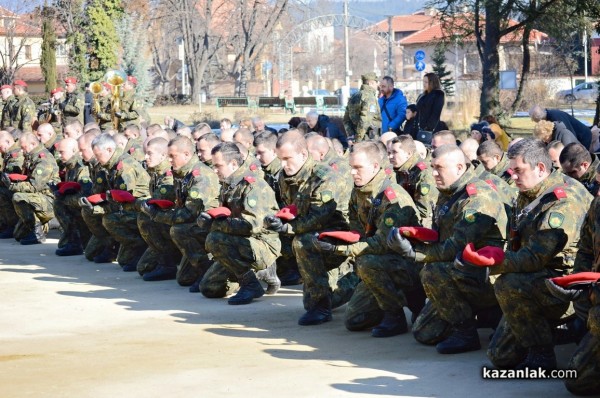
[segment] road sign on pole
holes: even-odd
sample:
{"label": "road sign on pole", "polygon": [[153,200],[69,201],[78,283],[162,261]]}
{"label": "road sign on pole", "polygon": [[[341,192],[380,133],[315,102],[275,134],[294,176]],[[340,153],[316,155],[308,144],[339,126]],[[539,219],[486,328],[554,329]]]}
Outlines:
{"label": "road sign on pole", "polygon": [[417,50],[414,57],[416,61],[424,61],[426,56],[426,54],[424,50]]}
{"label": "road sign on pole", "polygon": [[422,61],[417,61],[415,64],[415,66],[416,70],[420,72],[424,71],[426,67],[426,63]]}

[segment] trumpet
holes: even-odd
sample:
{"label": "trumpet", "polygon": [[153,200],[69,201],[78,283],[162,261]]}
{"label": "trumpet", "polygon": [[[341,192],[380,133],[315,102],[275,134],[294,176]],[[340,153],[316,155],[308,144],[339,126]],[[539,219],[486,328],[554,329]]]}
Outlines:
{"label": "trumpet", "polygon": [[90,84],[90,91],[92,92],[93,96],[92,110],[92,114],[96,115],[101,112],[101,106],[99,100],[99,94],[102,92],[103,88],[101,83],[99,82],[94,82]]}
{"label": "trumpet", "polygon": [[105,81],[112,86],[111,111],[111,116],[115,130],[118,130],[119,124],[119,118],[116,114],[120,112],[120,104],[121,96],[120,87],[123,85],[127,78],[127,75],[123,71],[117,70],[110,70],[105,74],[104,79]]}

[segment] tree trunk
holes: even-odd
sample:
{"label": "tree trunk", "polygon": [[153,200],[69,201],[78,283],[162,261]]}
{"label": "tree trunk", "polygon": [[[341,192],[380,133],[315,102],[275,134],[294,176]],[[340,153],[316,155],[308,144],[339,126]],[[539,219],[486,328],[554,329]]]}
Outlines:
{"label": "tree trunk", "polygon": [[235,95],[239,97],[246,97],[247,95],[248,73],[246,62],[242,62],[240,71],[239,78],[236,82],[236,90]]}
{"label": "tree trunk", "polygon": [[485,41],[482,66],[482,88],[480,106],[480,117],[490,114],[493,115],[499,115],[501,111],[499,96],[499,53],[500,33],[501,19],[499,13],[499,6],[497,0],[486,2]]}
{"label": "tree trunk", "polygon": [[520,81],[517,93],[514,101],[510,108],[510,112],[509,116],[515,113],[521,105],[523,92],[527,84],[530,73],[531,59],[531,55],[529,49],[529,38],[531,31],[531,26],[526,26],[523,31],[522,43],[523,49],[523,62]]}

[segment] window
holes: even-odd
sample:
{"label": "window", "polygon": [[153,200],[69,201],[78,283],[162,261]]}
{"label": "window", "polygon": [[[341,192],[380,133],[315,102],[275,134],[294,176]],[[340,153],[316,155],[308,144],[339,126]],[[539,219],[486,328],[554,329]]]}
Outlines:
{"label": "window", "polygon": [[67,56],[67,52],[65,44],[57,44],[56,49],[56,56],[58,57],[62,57]]}
{"label": "window", "polygon": [[25,59],[27,60],[31,60],[32,58],[32,50],[31,45],[25,45],[24,48]]}

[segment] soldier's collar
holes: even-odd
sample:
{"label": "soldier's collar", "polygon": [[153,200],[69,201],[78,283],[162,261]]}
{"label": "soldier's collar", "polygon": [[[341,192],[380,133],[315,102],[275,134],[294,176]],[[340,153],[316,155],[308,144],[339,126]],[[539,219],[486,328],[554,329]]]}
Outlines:
{"label": "soldier's collar", "polygon": [[117,146],[113,154],[105,167],[106,169],[111,170],[118,162],[122,156],[123,154],[123,149]]}
{"label": "soldier's collar", "polygon": [[545,179],[529,190],[520,192],[520,196],[521,195],[528,199],[532,200],[536,198],[550,187],[564,182],[563,173],[557,170],[552,172]]}
{"label": "soldier's collar", "polygon": [[33,158],[39,155],[39,153],[43,151],[45,149],[43,145],[41,143],[29,153],[26,155],[30,158]]}
{"label": "soldier's collar", "polygon": [[183,177],[189,173],[199,161],[199,160],[196,155],[192,155],[191,159],[182,167],[178,170],[177,171],[173,171],[174,175],[180,178]]}
{"label": "soldier's collar", "polygon": [[597,156],[593,154],[592,157],[592,161],[585,173],[582,176],[580,180],[586,182],[595,180],[596,171],[598,164],[600,161]]}
{"label": "soldier's collar", "polygon": [[304,164],[296,174],[292,176],[287,176],[283,170],[284,179],[291,182],[298,184],[305,181],[309,179],[313,172],[314,167],[316,163],[313,159],[310,154],[309,154]]}
{"label": "soldier's collar", "polygon": [[365,194],[372,194],[374,191],[377,195],[379,192],[379,190],[383,182],[387,177],[383,169],[380,168],[376,175],[366,184],[361,187],[353,187],[359,192]]}
{"label": "soldier's collar", "polygon": [[62,163],[68,168],[72,168],[81,161],[81,158],[79,154],[74,154],[69,160],[69,161]]}
{"label": "soldier's collar", "polygon": [[225,184],[231,187],[237,186],[242,180],[246,175],[248,171],[244,166],[245,163],[241,163],[243,164],[226,179],[224,180],[224,184]]}
{"label": "soldier's collar", "polygon": [[276,157],[267,165],[262,167],[268,174],[272,174],[277,171],[281,169],[281,163],[278,157]]}
{"label": "soldier's collar", "polygon": [[417,164],[420,159],[417,153],[416,152],[410,157],[409,157],[405,163],[395,170],[398,171],[407,171],[411,169]]}
{"label": "soldier's collar", "polygon": [[171,167],[170,163],[167,158],[155,167],[151,168],[150,167],[146,170],[149,172],[153,172],[161,175],[166,173]]}
{"label": "soldier's collar", "polygon": [[472,182],[472,180],[477,179],[477,175],[473,169],[472,165],[467,164],[467,168],[464,174],[453,184],[449,187],[445,189],[439,189],[439,191],[445,194],[452,194],[463,188],[468,184]]}

